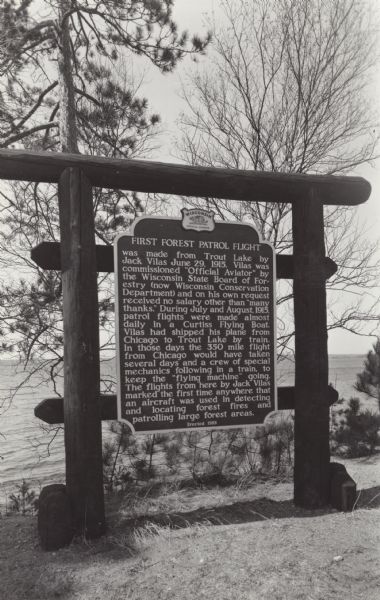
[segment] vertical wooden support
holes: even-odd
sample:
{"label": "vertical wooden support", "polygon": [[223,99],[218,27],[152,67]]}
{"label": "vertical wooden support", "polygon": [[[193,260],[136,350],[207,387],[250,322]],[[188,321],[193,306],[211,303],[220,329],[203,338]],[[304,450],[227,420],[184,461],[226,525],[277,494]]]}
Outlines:
{"label": "vertical wooden support", "polygon": [[90,537],[96,537],[105,532],[104,491],[103,493],[101,427],[99,400],[100,373],[99,362],[99,327],[94,222],[91,183],[78,168],[68,168],[61,175],[58,188],[59,194],[63,299],[64,359],[64,412],[67,492],[71,502],[75,532]]}
{"label": "vertical wooden support", "polygon": [[292,206],[294,262],[294,310],[295,332],[295,460],[294,483],[294,501],[297,505],[311,509],[328,505],[329,499],[329,415],[328,392],[328,365],[326,295],[324,265],[325,252],[324,241],[323,204],[312,190],[309,196],[302,202],[295,202]]}

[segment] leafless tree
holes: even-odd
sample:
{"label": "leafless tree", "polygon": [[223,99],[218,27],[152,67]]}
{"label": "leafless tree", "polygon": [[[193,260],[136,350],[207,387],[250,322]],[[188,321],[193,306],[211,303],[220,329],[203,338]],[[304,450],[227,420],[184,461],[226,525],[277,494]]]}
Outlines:
{"label": "leafless tree", "polygon": [[[372,73],[378,57],[375,32],[375,15],[369,11],[367,3],[359,0],[222,0],[222,17],[219,24],[213,21],[213,41],[208,61],[189,73],[182,90],[187,107],[181,119],[182,138],[179,142],[179,155],[191,164],[292,173],[317,173],[332,174],[352,171],[358,166],[375,158],[379,135],[376,116],[369,94]],[[353,211],[347,208],[325,208],[326,242],[327,254],[338,263],[338,272],[329,282],[329,328],[342,327],[358,333],[369,330],[363,327],[364,320],[373,325],[378,313],[374,297],[369,294],[363,304],[362,290],[369,292],[377,283],[379,263],[376,259],[376,244],[369,242]],[[223,202],[208,199],[208,203],[222,219],[252,219],[265,239],[271,240],[278,252],[292,252],[290,204],[239,203]],[[291,317],[291,308],[287,302],[291,297],[291,286],[282,284],[279,295],[279,331],[280,348],[286,348],[293,332],[286,325]]]}

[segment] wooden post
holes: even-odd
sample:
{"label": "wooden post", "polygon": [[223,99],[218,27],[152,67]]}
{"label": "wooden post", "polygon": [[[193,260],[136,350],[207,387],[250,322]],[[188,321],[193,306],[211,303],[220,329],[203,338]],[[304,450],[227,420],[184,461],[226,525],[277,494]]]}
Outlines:
{"label": "wooden post", "polygon": [[312,509],[329,505],[329,418],[326,295],[324,265],[325,254],[324,239],[323,204],[312,189],[304,202],[295,202],[292,207],[293,227],[294,281],[295,362],[295,460],[294,483],[294,503],[302,507]]}
{"label": "wooden post", "polygon": [[64,357],[64,410],[67,492],[71,502],[75,532],[90,537],[97,537],[105,532],[104,494],[103,490],[101,428],[99,401],[100,373],[99,362],[99,326],[94,224],[91,183],[79,168],[68,168],[62,174],[59,181],[59,199],[61,238],[61,253],[63,301]]}

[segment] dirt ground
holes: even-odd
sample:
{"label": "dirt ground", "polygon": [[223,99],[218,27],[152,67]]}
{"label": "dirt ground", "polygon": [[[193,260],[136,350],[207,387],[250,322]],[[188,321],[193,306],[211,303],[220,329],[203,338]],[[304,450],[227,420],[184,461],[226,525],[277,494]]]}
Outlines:
{"label": "dirt ground", "polygon": [[[308,511],[295,508],[292,503],[292,484],[288,481],[259,481],[248,489],[178,490],[150,506],[151,517],[143,522],[145,526],[131,533],[131,524],[138,525],[140,515],[120,514],[109,517],[109,534],[96,542],[74,541],[69,548],[49,553],[40,550],[36,530],[36,517],[4,517],[0,519],[0,600],[11,600],[122,600],[199,600],[204,599],[233,600],[380,600],[380,455],[374,458],[344,461],[360,492],[355,510],[349,513],[340,513],[334,510]],[[180,529],[171,529],[165,525],[170,522]]]}

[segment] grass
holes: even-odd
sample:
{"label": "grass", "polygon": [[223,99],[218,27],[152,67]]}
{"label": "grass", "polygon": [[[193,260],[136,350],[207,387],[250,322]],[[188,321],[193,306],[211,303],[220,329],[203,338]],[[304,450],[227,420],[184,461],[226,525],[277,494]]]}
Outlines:
{"label": "grass", "polygon": [[238,501],[243,501],[251,499],[254,486],[265,494],[270,487],[274,491],[276,486],[282,483],[287,485],[289,492],[293,486],[290,472],[287,476],[259,475],[245,475],[235,480],[231,480],[230,485],[217,486],[197,485],[194,480],[170,481],[158,483],[148,483],[131,487],[128,493],[122,492],[108,496],[108,509],[109,515],[117,520],[132,519],[166,513],[186,513],[200,509],[228,505]]}
{"label": "grass", "polygon": [[19,515],[0,519],[0,600],[122,600],[200,600],[214,598],[221,600],[342,600],[377,600],[380,581],[378,554],[380,546],[380,496],[379,477],[380,455],[366,459],[346,460],[346,467],[361,489],[356,509],[351,513],[339,513],[333,510],[307,511],[294,507],[292,500],[292,483],[291,479],[259,477],[253,480],[243,479],[229,486],[210,488],[165,482],[161,487],[146,484],[123,499],[121,495],[113,498],[108,507],[109,532],[101,539],[88,542],[77,538],[68,548],[48,553],[42,551],[38,543],[35,517]]}

